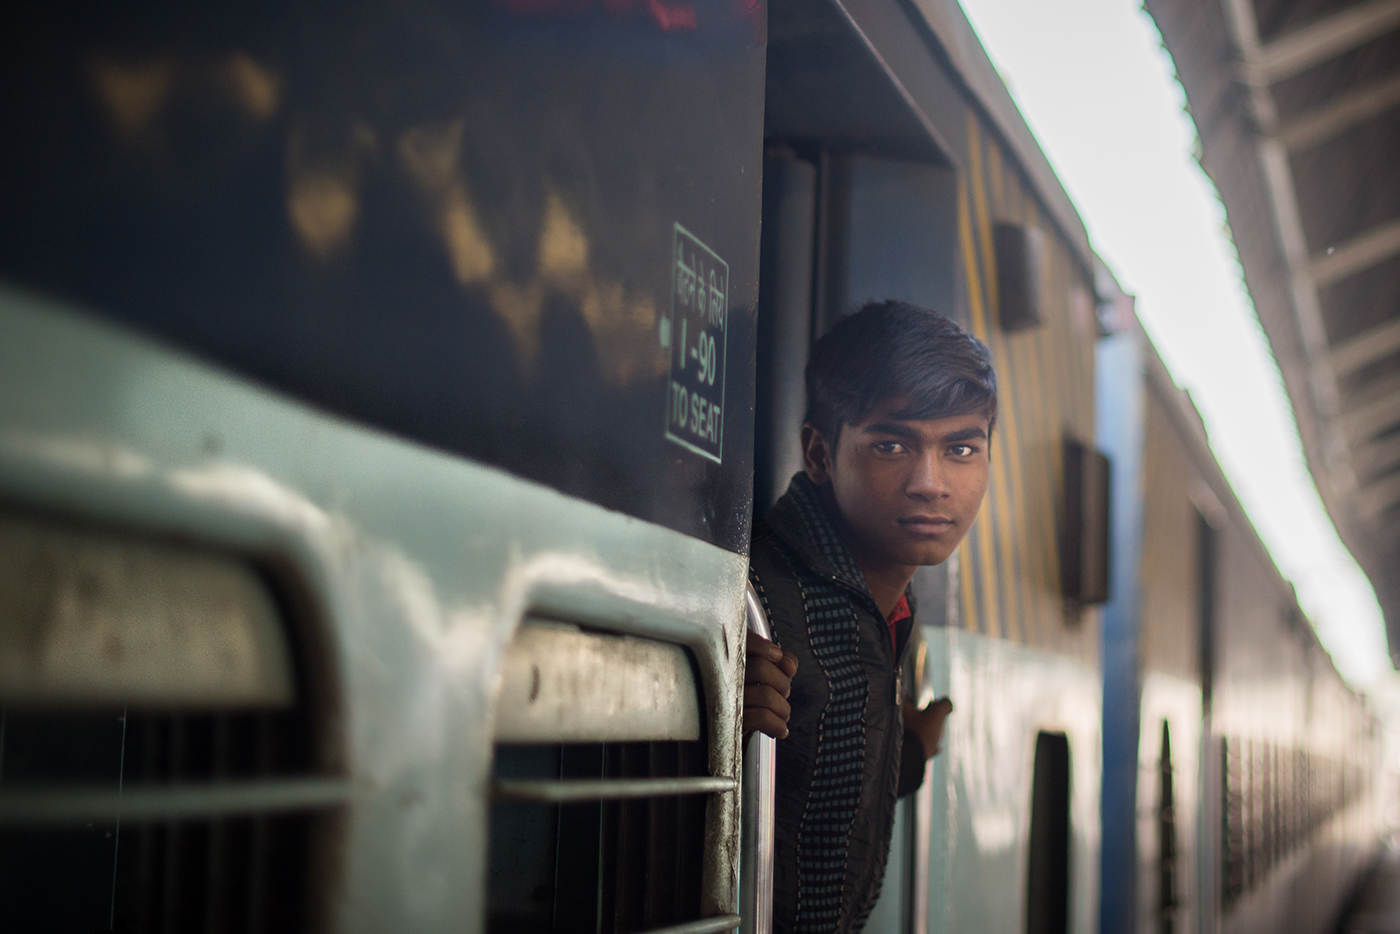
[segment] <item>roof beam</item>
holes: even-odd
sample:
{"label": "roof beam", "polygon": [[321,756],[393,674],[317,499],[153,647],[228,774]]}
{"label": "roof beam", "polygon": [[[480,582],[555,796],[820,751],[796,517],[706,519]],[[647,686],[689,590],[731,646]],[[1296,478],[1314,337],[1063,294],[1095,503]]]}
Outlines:
{"label": "roof beam", "polygon": [[[1287,149],[1273,133],[1278,125],[1277,108],[1267,83],[1261,79],[1261,69],[1253,66],[1267,57],[1259,32],[1253,0],[1220,0],[1230,40],[1243,67],[1247,104],[1255,125],[1265,131],[1254,140],[1276,238],[1289,274],[1290,309],[1302,352],[1296,362],[1299,382],[1306,385],[1307,400],[1293,398],[1295,409],[1311,410],[1314,437],[1303,437],[1311,462],[1321,466],[1326,482],[1318,484],[1337,490],[1354,489],[1348,442],[1337,415],[1341,408],[1336,376],[1330,365],[1330,353],[1318,290],[1310,275],[1310,260]],[[1286,379],[1295,362],[1280,359]],[[1371,0],[1395,6],[1400,14],[1400,0]]]}
{"label": "roof beam", "polygon": [[1373,401],[1346,414],[1345,421],[1347,434],[1353,442],[1365,441],[1400,423],[1400,392],[1396,392]]}
{"label": "roof beam", "polygon": [[1294,153],[1312,148],[1351,128],[1380,115],[1400,104],[1400,75],[1370,84],[1352,92],[1337,97],[1325,104],[1293,119],[1281,128],[1278,134],[1279,139],[1288,150]]}
{"label": "roof beam", "polygon": [[1247,64],[1262,84],[1274,84],[1316,65],[1345,53],[1400,26],[1400,0],[1371,0],[1349,8],[1259,47],[1257,54],[1249,57]]}
{"label": "roof beam", "polygon": [[1400,351],[1400,317],[1371,328],[1337,346],[1328,356],[1332,369],[1339,378]]}
{"label": "roof beam", "polygon": [[1400,434],[1383,440],[1360,445],[1355,448],[1353,458],[1358,472],[1372,475],[1387,471],[1400,466]]}
{"label": "roof beam", "polygon": [[1359,498],[1362,513],[1369,519],[1375,520],[1384,512],[1400,503],[1400,474],[1395,474],[1366,486],[1361,492]]}
{"label": "roof beam", "polygon": [[1310,273],[1315,285],[1322,288],[1370,268],[1400,253],[1400,218],[1367,230],[1338,246],[1330,247],[1326,253],[1315,257],[1310,262]]}

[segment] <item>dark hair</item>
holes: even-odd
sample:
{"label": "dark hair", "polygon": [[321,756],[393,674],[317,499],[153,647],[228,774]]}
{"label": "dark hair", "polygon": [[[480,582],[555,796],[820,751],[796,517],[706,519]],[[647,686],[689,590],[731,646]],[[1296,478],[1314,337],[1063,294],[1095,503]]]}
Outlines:
{"label": "dark hair", "polygon": [[860,422],[886,400],[903,397],[908,401],[897,417],[928,420],[982,412],[994,427],[997,413],[997,385],[989,348],[946,316],[901,301],[871,302],[840,320],[814,345],[805,372],[807,399],[806,420],[834,447],[842,425]]}

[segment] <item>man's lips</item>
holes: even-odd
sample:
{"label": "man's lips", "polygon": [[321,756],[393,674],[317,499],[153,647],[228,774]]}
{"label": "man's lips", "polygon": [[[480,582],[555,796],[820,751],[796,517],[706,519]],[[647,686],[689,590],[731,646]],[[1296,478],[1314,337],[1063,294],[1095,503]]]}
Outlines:
{"label": "man's lips", "polygon": [[951,518],[934,515],[919,515],[898,519],[899,524],[905,529],[918,534],[933,535],[944,533],[952,528],[956,524]]}

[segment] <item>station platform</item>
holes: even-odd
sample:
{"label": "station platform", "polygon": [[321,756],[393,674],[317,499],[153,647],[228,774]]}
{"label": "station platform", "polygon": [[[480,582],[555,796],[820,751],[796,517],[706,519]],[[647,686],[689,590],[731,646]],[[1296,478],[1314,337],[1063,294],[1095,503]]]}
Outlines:
{"label": "station platform", "polygon": [[1400,847],[1393,841],[1381,853],[1374,866],[1358,887],[1347,910],[1337,927],[1336,934],[1400,934]]}

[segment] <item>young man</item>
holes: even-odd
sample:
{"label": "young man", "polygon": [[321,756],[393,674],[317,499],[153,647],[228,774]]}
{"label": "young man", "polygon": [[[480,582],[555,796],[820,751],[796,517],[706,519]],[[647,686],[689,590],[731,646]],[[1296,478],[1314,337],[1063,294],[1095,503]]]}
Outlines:
{"label": "young man", "polygon": [[776,932],[859,933],[880,891],[891,835],[895,800],[920,786],[926,760],[936,753],[951,702],[944,697],[919,710],[903,697],[899,670],[915,634],[910,583],[916,568],[944,562],[970,529],[987,488],[991,435],[997,412],[996,380],[987,348],[947,318],[901,302],[872,303],[838,322],[814,347],[806,371],[808,410],[801,436],[805,468],[754,531],[749,574],[769,617],[775,643],[749,635],[743,727],[779,737],[773,923]]}

